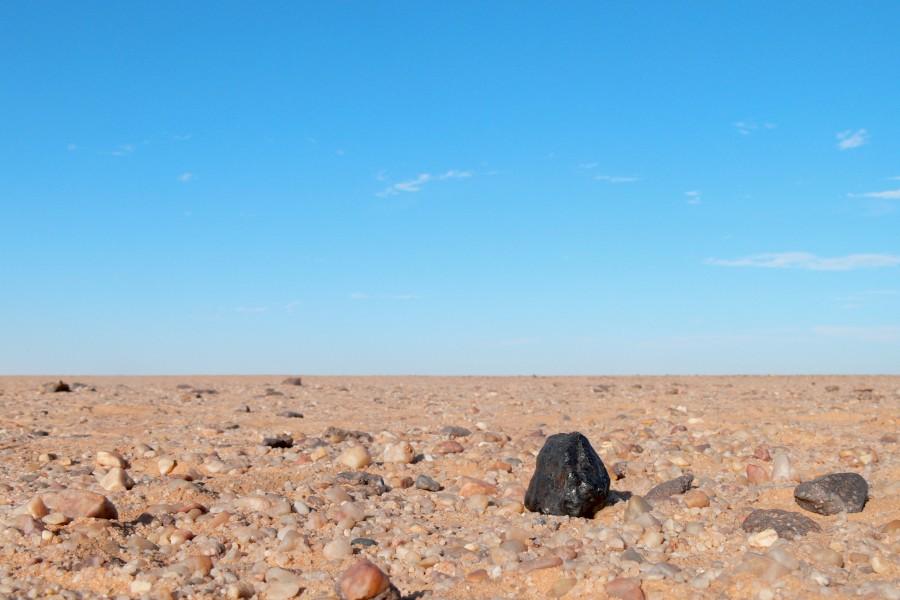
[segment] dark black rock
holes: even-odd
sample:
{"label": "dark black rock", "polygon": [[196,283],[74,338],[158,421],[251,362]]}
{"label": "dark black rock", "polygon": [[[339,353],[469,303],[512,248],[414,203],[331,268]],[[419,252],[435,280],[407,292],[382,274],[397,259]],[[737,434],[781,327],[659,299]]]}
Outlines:
{"label": "dark black rock", "polygon": [[376,541],[370,538],[358,537],[360,538],[354,538],[351,542],[351,546],[371,547],[377,545]]}
{"label": "dark black rock", "polygon": [[652,503],[667,500],[672,496],[682,494],[691,489],[691,486],[694,478],[693,474],[689,473],[657,485],[652,488],[644,495],[644,499]]}
{"label": "dark black rock", "polygon": [[434,492],[440,491],[443,487],[437,481],[425,474],[419,474],[415,481],[415,487],[422,490]]}
{"label": "dark black rock", "polygon": [[281,384],[286,385],[302,386],[302,377],[290,377],[283,380]]}
{"label": "dark black rock", "polygon": [[291,448],[294,442],[292,436],[285,434],[281,434],[273,437],[265,437],[262,442],[263,445],[274,448]]}
{"label": "dark black rock", "polygon": [[821,530],[818,524],[809,518],[799,513],[775,509],[756,509],[751,512],[742,524],[742,529],[749,533],[756,533],[770,528],[775,530],[780,538],[791,540],[805,535],[811,532],[817,532]]}
{"label": "dark black rock", "polygon": [[50,393],[64,393],[71,392],[70,386],[66,383],[60,380],[61,381],[47,383],[42,386],[42,391]]}
{"label": "dark black rock", "polygon": [[853,513],[862,511],[868,499],[868,484],[863,477],[855,473],[833,473],[799,484],[794,491],[794,497],[797,504],[803,509],[823,515],[831,515],[843,512]]}
{"label": "dark black rock", "polygon": [[471,435],[471,431],[466,428],[458,426],[446,426],[442,428],[441,433],[449,438],[466,437]]}
{"label": "dark black rock", "polygon": [[585,436],[577,432],[551,435],[545,442],[537,458],[536,468],[525,495],[525,507],[533,512],[591,518],[604,506],[609,492],[610,480],[603,463]]}

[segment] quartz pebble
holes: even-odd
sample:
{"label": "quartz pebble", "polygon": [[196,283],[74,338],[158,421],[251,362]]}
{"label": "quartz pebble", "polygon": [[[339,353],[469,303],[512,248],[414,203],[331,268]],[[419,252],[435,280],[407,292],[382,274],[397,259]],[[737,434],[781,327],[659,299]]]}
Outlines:
{"label": "quartz pebble", "polygon": [[342,464],[352,469],[359,469],[371,465],[371,457],[367,449],[362,446],[352,446],[342,452],[338,458],[338,461]]}

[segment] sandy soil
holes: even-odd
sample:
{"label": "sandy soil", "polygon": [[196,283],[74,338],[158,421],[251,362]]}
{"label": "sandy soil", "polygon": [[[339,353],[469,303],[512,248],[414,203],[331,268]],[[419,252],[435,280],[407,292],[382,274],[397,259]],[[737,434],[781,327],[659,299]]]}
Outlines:
{"label": "sandy soil", "polygon": [[[302,386],[283,384],[284,377],[184,377],[63,377],[74,391],[52,392],[41,388],[56,377],[0,379],[0,598],[47,597],[333,598],[336,577],[363,556],[380,566],[406,598],[606,598],[610,592],[633,598],[900,598],[900,377],[450,377],[303,377]],[[538,515],[522,508],[523,495],[546,435],[578,430],[588,437],[613,477],[610,503],[591,519]],[[793,500],[795,484],[832,472],[859,472],[869,483],[869,499],[863,512],[825,516],[803,510]],[[25,504],[60,490],[89,490],[105,495],[117,509],[116,520],[34,514]],[[744,517],[759,507],[801,512],[822,528],[798,539],[760,541],[741,528]],[[689,471],[709,504],[679,495],[653,505],[650,517],[630,521],[625,499]],[[336,477],[350,470],[382,476],[388,492]],[[365,447],[373,463],[355,469],[345,451],[356,444]],[[113,463],[96,455],[102,451],[120,454],[127,474],[109,473]],[[262,439],[288,433],[292,448],[266,447]],[[412,483],[424,473],[441,485],[439,492],[422,489]],[[789,460],[789,476],[773,472],[774,455]],[[132,488],[116,490],[113,474],[134,481]],[[746,466],[755,464],[759,480],[748,482]]]}

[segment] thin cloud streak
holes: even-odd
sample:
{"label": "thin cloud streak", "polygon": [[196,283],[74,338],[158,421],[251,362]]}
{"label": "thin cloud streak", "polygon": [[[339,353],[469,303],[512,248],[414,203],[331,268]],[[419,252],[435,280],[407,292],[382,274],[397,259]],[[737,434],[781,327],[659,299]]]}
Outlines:
{"label": "thin cloud streak", "polygon": [[887,199],[891,200],[900,199],[900,188],[897,189],[880,191],[876,192],[854,193],[849,194],[850,197],[857,197],[881,199]]}
{"label": "thin cloud streak", "polygon": [[859,129],[855,131],[851,130],[845,130],[836,134],[838,141],[837,147],[841,150],[846,150],[860,147],[867,144],[869,135],[866,129]]}
{"label": "thin cloud streak", "polygon": [[863,269],[897,267],[900,263],[900,256],[889,254],[853,254],[836,257],[820,257],[814,254],[805,252],[785,252],[783,253],[766,253],[733,259],[722,259],[710,258],[704,262],[709,265],[724,267],[740,267],[782,269],[796,269],[818,271],[847,271]]}
{"label": "thin cloud streak", "polygon": [[631,183],[639,181],[639,177],[626,176],[598,175],[593,178],[598,181],[603,181],[609,183],[615,184],[624,183]]}
{"label": "thin cloud streak", "polygon": [[441,174],[422,173],[413,179],[399,182],[391,185],[375,195],[379,197],[386,197],[396,195],[402,193],[413,193],[421,191],[425,185],[431,182],[448,180],[453,179],[463,179],[472,177],[475,174],[471,171],[451,169]]}

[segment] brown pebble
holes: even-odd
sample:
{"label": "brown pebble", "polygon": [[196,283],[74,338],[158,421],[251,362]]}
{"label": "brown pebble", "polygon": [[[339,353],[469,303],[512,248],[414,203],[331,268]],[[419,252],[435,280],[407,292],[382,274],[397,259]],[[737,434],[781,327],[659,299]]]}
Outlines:
{"label": "brown pebble", "polygon": [[685,493],[683,497],[684,505],[690,508],[702,508],[710,506],[710,500],[707,494],[701,490],[697,489],[692,489]]}
{"label": "brown pebble", "polygon": [[[345,571],[340,577],[336,584],[336,591],[342,600],[369,600],[390,590],[396,591],[389,579],[382,570],[368,560],[363,559],[359,561]],[[394,597],[399,599],[401,595],[397,594],[382,596],[386,599]]]}
{"label": "brown pebble", "polygon": [[472,571],[466,575],[466,581],[473,583],[476,583],[484,581],[488,578],[488,572],[484,569],[479,569]]}
{"label": "brown pebble", "polygon": [[640,580],[633,578],[617,578],[607,583],[606,588],[607,594],[612,598],[616,598],[622,600],[644,600],[645,596],[640,586]]}
{"label": "brown pebble", "polygon": [[750,484],[756,485],[770,481],[770,476],[767,470],[763,467],[752,464],[747,464],[746,471],[747,479]]}
{"label": "brown pebble", "polygon": [[445,440],[435,445],[432,451],[435,454],[445,455],[448,454],[460,453],[464,451],[464,449],[462,445],[454,440]]}
{"label": "brown pebble", "polygon": [[463,497],[468,497],[481,494],[488,496],[494,496],[497,492],[497,487],[482,480],[466,477],[463,478],[463,483],[460,489],[459,495]]}

